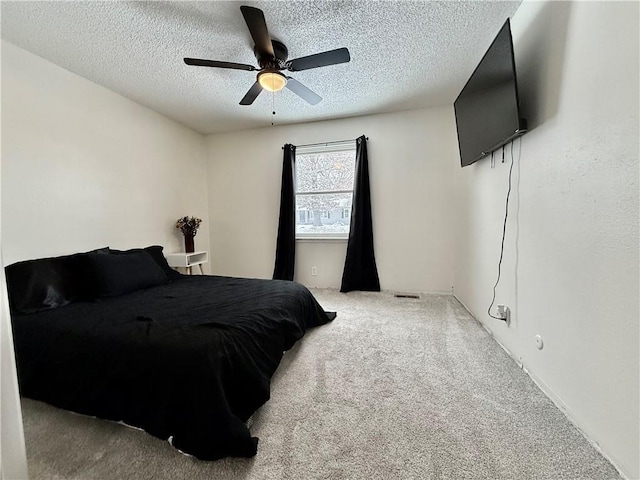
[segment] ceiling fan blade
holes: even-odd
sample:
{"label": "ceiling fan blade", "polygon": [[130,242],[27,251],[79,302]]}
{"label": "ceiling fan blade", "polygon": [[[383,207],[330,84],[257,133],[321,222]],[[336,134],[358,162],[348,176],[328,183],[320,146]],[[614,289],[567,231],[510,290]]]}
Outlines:
{"label": "ceiling fan blade", "polygon": [[319,103],[322,99],[321,97],[296,80],[290,77],[287,77],[287,82],[286,87],[294,93],[310,104],[315,105]]}
{"label": "ceiling fan blade", "polygon": [[248,91],[240,102],[240,105],[251,105],[263,89],[257,80],[252,87]]}
{"label": "ceiling fan blade", "polygon": [[301,71],[326,66],[349,62],[350,60],[350,55],[347,48],[341,48],[295,59],[286,62],[286,66],[289,71]]}
{"label": "ceiling fan blade", "polygon": [[196,66],[213,67],[233,69],[251,71],[257,70],[254,66],[246,64],[241,64],[237,63],[208,60],[189,58],[184,58],[184,62],[188,65]]}
{"label": "ceiling fan blade", "polygon": [[270,56],[274,56],[274,52],[264,16],[262,10],[248,6],[241,6],[240,8],[252,37],[257,51],[261,54],[267,54]]}

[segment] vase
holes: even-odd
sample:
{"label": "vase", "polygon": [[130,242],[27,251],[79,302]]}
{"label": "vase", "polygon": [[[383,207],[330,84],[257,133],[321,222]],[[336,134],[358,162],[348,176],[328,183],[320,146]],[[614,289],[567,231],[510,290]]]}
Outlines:
{"label": "vase", "polygon": [[194,251],[194,235],[186,234],[184,235],[185,243],[185,252],[188,253],[193,253]]}

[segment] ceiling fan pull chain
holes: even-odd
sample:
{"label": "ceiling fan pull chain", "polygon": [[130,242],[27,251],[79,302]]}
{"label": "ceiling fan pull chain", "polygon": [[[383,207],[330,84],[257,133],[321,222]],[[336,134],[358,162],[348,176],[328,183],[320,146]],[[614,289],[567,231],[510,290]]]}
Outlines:
{"label": "ceiling fan pull chain", "polygon": [[274,105],[275,99],[275,92],[271,92],[272,94],[272,117],[271,126],[275,126],[274,125],[275,109]]}

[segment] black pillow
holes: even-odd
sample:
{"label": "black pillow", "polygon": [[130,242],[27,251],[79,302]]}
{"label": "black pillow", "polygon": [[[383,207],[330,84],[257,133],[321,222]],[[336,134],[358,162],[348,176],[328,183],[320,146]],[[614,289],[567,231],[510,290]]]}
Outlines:
{"label": "black pillow", "polygon": [[58,307],[77,301],[86,301],[94,299],[97,294],[88,262],[88,255],[104,255],[108,253],[108,247],[90,252],[18,262],[5,268],[10,307],[13,312],[27,314]]}
{"label": "black pillow", "polygon": [[111,297],[121,295],[167,282],[167,276],[148,252],[141,250],[133,250],[128,252],[123,252],[119,254],[107,255],[94,254],[89,256],[95,275],[98,287],[99,297]]}
{"label": "black pillow", "polygon": [[159,245],[152,246],[146,247],[143,249],[132,249],[123,251],[121,250],[109,249],[109,252],[113,254],[124,254],[139,251],[144,251],[148,252],[155,261],[162,269],[169,279],[172,279],[181,276],[181,274],[169,266],[167,261],[163,253],[163,247]]}

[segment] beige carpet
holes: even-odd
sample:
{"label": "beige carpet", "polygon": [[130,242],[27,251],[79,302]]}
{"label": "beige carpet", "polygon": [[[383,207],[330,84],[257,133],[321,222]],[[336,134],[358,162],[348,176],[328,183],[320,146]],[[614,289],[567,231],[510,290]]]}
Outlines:
{"label": "beige carpet", "polygon": [[596,451],[452,296],[428,295],[419,300],[394,298],[390,293],[339,293],[333,290],[313,290],[324,309],[339,311],[334,323],[311,330],[285,357],[272,382],[272,399],[251,418],[252,434],[260,438],[257,456],[251,459],[229,459],[206,463],[180,454],[164,441],[122,425],[69,413],[29,399],[23,402],[29,468],[31,479],[360,479],[620,479],[614,467]]}

